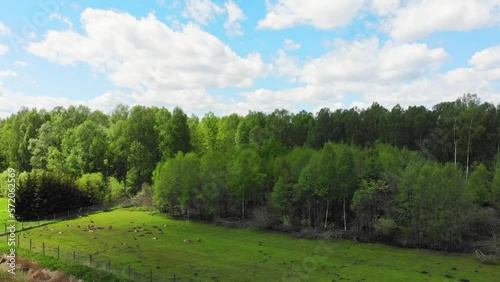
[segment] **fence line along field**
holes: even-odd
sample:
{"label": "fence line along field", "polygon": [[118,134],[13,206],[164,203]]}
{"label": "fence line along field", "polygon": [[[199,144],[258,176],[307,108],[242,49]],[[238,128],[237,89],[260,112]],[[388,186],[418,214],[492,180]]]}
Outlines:
{"label": "fence line along field", "polygon": [[495,281],[500,273],[497,266],[483,265],[471,255],[444,255],[437,252],[402,249],[375,244],[363,244],[347,241],[294,239],[278,233],[263,232],[246,229],[237,229],[186,221],[174,220],[162,215],[156,215],[149,212],[132,209],[119,209],[108,212],[104,212],[34,228],[21,233],[21,248],[29,248],[29,239],[33,241],[33,251],[41,253],[42,243],[47,244],[46,255],[57,257],[57,246],[65,255],[60,259],[71,260],[67,253],[76,252],[80,256],[92,256],[102,262],[112,261],[112,268],[130,265],[135,271],[146,274],[152,271],[155,278],[176,276],[183,281],[272,281],[339,281],[349,279],[353,281],[465,281]]}

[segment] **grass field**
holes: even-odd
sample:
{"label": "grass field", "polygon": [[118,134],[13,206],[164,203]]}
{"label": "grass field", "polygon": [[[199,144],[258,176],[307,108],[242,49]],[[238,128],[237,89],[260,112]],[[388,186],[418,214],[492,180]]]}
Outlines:
{"label": "grass field", "polygon": [[[82,231],[86,225],[91,224],[89,217],[49,224],[47,230],[40,227],[23,232],[21,247],[27,247],[30,237],[33,241],[35,248],[41,251],[42,241],[48,246],[46,252],[55,256],[54,246],[59,246],[62,251],[90,254],[104,262],[110,259],[115,266],[131,264],[133,268],[143,270],[145,273],[152,269],[155,277],[172,277],[174,273],[184,281],[258,281],[363,281],[458,281],[463,278],[472,281],[500,281],[500,268],[496,266],[482,265],[470,255],[449,255],[428,251],[419,251],[397,248],[376,244],[360,244],[348,241],[292,239],[282,234],[241,229],[228,228],[193,222],[173,220],[161,215],[154,215],[146,211],[122,209],[91,215],[94,225],[105,228],[94,232]],[[135,226],[151,230],[153,234],[146,234],[147,231],[129,232]],[[163,234],[151,227],[158,226],[163,230]],[[183,243],[186,238],[193,241],[190,243]],[[111,224],[113,229],[106,229]]]}

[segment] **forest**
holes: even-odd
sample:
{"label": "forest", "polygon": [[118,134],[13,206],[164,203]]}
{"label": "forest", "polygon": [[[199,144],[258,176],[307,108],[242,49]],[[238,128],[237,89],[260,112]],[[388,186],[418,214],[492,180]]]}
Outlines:
{"label": "forest", "polygon": [[218,116],[210,112],[201,117],[186,115],[182,109],[119,105],[109,114],[83,106],[57,107],[49,111],[25,108],[0,121],[0,185],[5,195],[8,167],[18,170],[17,217],[26,219],[85,205],[114,202],[150,205],[174,216],[210,221],[222,220],[247,223],[258,228],[291,232],[316,233],[328,231],[343,237],[360,241],[381,242],[402,246],[457,251],[469,251],[479,247],[483,252],[498,253],[500,225],[500,105],[483,102],[474,94],[464,94],[455,101],[438,103],[430,109],[423,106],[402,107],[398,105],[389,110],[375,102],[370,107],[332,110],[324,108],[314,114],[304,111],[293,113],[283,109],[268,113],[253,111],[244,116],[236,114]]}

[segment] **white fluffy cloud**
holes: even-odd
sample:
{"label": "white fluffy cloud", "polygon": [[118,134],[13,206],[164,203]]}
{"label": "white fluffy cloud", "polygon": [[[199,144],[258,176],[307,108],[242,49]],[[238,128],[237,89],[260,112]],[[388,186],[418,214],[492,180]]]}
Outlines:
{"label": "white fluffy cloud", "polygon": [[229,35],[242,35],[243,33],[241,26],[239,22],[239,21],[247,19],[240,7],[232,1],[230,1],[225,3],[225,7],[227,12],[227,19],[224,25],[224,26],[226,30]]}
{"label": "white fluffy cloud", "polygon": [[[471,67],[458,68],[445,72],[439,72],[441,66],[450,56],[441,48],[431,48],[425,44],[414,43],[410,44],[380,43],[377,37],[358,41],[335,40],[334,49],[319,57],[303,63],[304,67],[299,69],[300,62],[290,63],[290,58],[281,50],[274,62],[275,71],[279,74],[299,77],[306,86],[277,91],[261,89],[253,92],[246,92],[242,95],[247,99],[247,104],[240,104],[238,108],[246,106],[269,111],[275,108],[287,107],[292,110],[295,105],[313,105],[315,111],[323,107],[367,107],[375,100],[389,109],[397,103],[404,107],[412,105],[424,105],[429,107],[443,101],[451,101],[465,93],[477,93],[483,101],[500,102],[500,90],[494,84],[500,81],[500,59],[497,45],[478,52],[469,60]],[[351,94],[361,95],[362,99],[352,100]],[[348,105],[344,105],[344,101],[353,101]]]}
{"label": "white fluffy cloud", "polygon": [[500,0],[463,0],[459,1],[451,0],[427,0],[421,1],[413,0],[407,1],[405,6],[395,8],[396,2],[379,0],[375,2],[380,14],[387,17],[383,24],[383,29],[394,39],[401,42],[407,42],[421,39],[434,32],[443,30],[466,31],[493,26],[500,23]]}
{"label": "white fluffy cloud", "polygon": [[84,104],[80,101],[71,100],[67,98],[58,98],[47,96],[29,96],[19,92],[15,92],[10,90],[5,87],[0,80],[0,118],[5,118],[18,111],[23,107],[34,108],[40,109],[43,108],[50,110],[57,106],[62,106],[67,107],[73,105]]}
{"label": "white fluffy cloud", "polygon": [[440,66],[448,57],[447,53],[441,48],[430,49],[426,44],[414,44],[393,45],[389,43],[381,46],[378,38],[373,38],[357,41],[336,40],[334,50],[306,64],[303,71],[302,81],[309,84],[318,85],[341,82],[350,83],[362,83],[372,81],[398,81],[412,79],[417,79],[427,72],[437,70]]}
{"label": "white fluffy cloud", "polygon": [[398,8],[400,4],[400,0],[372,0],[371,2],[371,6],[374,11],[378,14],[382,16],[387,16],[393,14],[396,8]]}
{"label": "white fluffy cloud", "polygon": [[201,24],[205,25],[210,20],[214,19],[216,16],[224,13],[224,9],[219,6],[215,4],[210,0],[186,0],[186,9],[184,12],[184,17],[189,17],[194,19]]}
{"label": "white fluffy cloud", "polygon": [[278,76],[287,77],[290,82],[295,82],[300,75],[302,70],[301,69],[301,63],[299,58],[292,56],[288,56],[285,51],[280,49],[278,52],[278,56],[273,58],[273,67],[274,73]]}
{"label": "white fluffy cloud", "polygon": [[319,103],[322,105],[331,105],[338,104],[340,100],[344,97],[342,93],[319,86],[314,86],[308,85],[308,86],[292,88],[275,91],[267,89],[258,89],[254,91],[248,91],[241,94],[245,99],[246,102],[236,103],[233,110],[241,114],[246,114],[250,110],[257,111],[271,112],[276,109],[284,108],[290,111],[299,111],[303,109],[305,105],[313,106]]}
{"label": "white fluffy cloud", "polygon": [[0,44],[0,55],[4,55],[4,54],[8,53],[9,49],[10,48],[6,45],[4,45]]}
{"label": "white fluffy cloud", "polygon": [[363,0],[338,0],[334,1],[314,0],[305,1],[291,0],[277,0],[274,4],[268,0],[266,1],[267,9],[267,13],[264,19],[258,22],[258,28],[282,29],[291,27],[297,25],[310,25],[320,29],[330,29],[349,24],[354,18],[362,7]]}
{"label": "white fluffy cloud", "polygon": [[266,74],[268,67],[262,62],[260,54],[254,53],[242,58],[214,36],[191,24],[184,26],[182,30],[176,32],[150,14],[145,18],[138,19],[128,14],[102,10],[86,9],[82,14],[81,18],[84,35],[73,31],[49,31],[44,41],[29,44],[27,50],[36,55],[64,65],[80,63],[89,64],[96,72],[103,73],[117,86],[127,88],[136,94],[136,100],[167,101],[174,103],[181,97],[192,102],[200,97],[200,90],[212,87],[221,88],[230,86],[241,87],[248,87],[252,85],[255,78]]}
{"label": "white fluffy cloud", "polygon": [[483,50],[475,53],[469,61],[469,63],[479,70],[483,70],[500,69],[500,44]]}

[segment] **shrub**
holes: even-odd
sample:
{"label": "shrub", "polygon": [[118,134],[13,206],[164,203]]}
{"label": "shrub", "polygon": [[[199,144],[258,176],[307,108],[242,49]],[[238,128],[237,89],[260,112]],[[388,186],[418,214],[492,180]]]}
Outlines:
{"label": "shrub", "polygon": [[153,205],[152,190],[151,186],[146,183],[143,183],[140,192],[132,198],[131,203],[135,206],[148,207],[152,207]]}
{"label": "shrub", "polygon": [[103,173],[92,173],[88,174],[83,174],[80,178],[76,180],[77,187],[88,196],[93,200],[93,203],[105,203],[110,201],[110,192],[107,184],[102,174]]}
{"label": "shrub", "polygon": [[391,218],[383,218],[385,217],[378,219],[374,226],[377,235],[386,239],[392,239],[395,233],[398,229],[398,226],[396,222]]}
{"label": "shrub", "polygon": [[275,225],[277,221],[276,217],[273,212],[269,209],[265,207],[258,207],[253,210],[253,223],[257,228],[262,229],[270,229]]}

